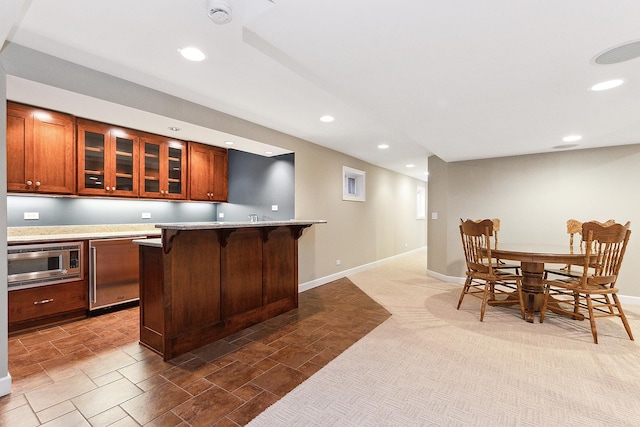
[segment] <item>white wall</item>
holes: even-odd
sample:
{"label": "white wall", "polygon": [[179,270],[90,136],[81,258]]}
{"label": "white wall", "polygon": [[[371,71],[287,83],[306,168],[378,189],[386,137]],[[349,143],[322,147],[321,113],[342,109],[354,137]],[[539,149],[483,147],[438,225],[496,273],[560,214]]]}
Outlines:
{"label": "white wall", "polygon": [[447,276],[464,277],[464,261],[458,227],[460,218],[501,218],[500,242],[543,243],[567,245],[566,220],[572,218],[582,221],[614,219],[619,222],[631,221],[632,234],[618,282],[621,294],[639,297],[640,288],[637,278],[640,274],[640,201],[637,188],[640,182],[640,144],[607,148],[576,150],[552,153],[460,162],[446,163],[435,157],[429,158],[429,211],[445,211],[447,216],[428,221],[429,247],[443,248],[447,256],[428,258],[428,269]]}

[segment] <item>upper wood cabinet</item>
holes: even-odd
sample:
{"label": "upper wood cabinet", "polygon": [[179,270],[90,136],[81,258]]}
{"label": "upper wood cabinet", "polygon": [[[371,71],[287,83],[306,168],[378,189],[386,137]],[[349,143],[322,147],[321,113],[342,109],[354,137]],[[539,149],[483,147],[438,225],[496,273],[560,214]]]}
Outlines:
{"label": "upper wood cabinet", "polygon": [[7,191],[67,194],[75,193],[75,157],[74,120],[73,116],[15,103],[7,102]]}
{"label": "upper wood cabinet", "polygon": [[139,193],[139,137],[136,132],[105,124],[77,118],[78,158],[78,195],[95,195],[137,197]]}
{"label": "upper wood cabinet", "polygon": [[168,138],[149,134],[141,134],[140,141],[140,181],[139,188],[141,197],[172,199],[185,199],[187,193],[186,189],[187,167],[186,161],[187,157],[187,146],[186,142],[173,140]]}
{"label": "upper wood cabinet", "polygon": [[226,202],[228,198],[228,153],[225,149],[192,142],[189,142],[189,199],[196,200]]}

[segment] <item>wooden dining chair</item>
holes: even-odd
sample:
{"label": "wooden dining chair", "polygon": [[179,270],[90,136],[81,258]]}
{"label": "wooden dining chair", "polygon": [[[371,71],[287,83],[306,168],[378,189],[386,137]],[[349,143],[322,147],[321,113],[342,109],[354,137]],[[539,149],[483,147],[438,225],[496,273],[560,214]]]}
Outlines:
{"label": "wooden dining chair", "polygon": [[459,226],[467,269],[465,282],[456,308],[459,309],[465,295],[470,295],[482,299],[480,321],[483,321],[487,303],[492,304],[519,304],[521,315],[524,319],[524,306],[522,292],[522,276],[514,274],[503,273],[494,267],[495,261],[491,254],[493,233],[493,222],[489,219],[479,221],[469,220],[463,221]]}
{"label": "wooden dining chair", "polygon": [[[493,248],[498,250],[499,240],[499,233],[501,225],[501,222],[499,218],[492,218],[491,220],[493,224],[493,231],[494,243]],[[520,273],[520,264],[509,264],[497,258],[496,259],[496,268],[499,268],[501,270],[514,270],[516,274]]]}
{"label": "wooden dining chair", "polygon": [[589,314],[584,316],[589,319],[594,343],[598,343],[595,318],[604,317],[620,317],[630,339],[634,340],[631,330],[617,295],[618,290],[615,286],[631,232],[629,229],[630,223],[623,225],[615,223],[608,225],[594,221],[582,224],[582,239],[584,243],[585,253],[582,269],[582,275],[578,278],[569,277],[558,280],[542,280],[545,291],[544,301],[540,316],[540,323],[544,321],[551,299],[554,305],[563,304],[569,304],[572,308],[575,315],[580,314],[582,309],[586,309]]}

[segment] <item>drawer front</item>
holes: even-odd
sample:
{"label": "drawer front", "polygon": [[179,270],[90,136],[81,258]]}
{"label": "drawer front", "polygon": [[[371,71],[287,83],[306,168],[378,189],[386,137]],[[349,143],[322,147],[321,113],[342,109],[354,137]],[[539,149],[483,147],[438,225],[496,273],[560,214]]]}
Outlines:
{"label": "drawer front", "polygon": [[8,292],[8,311],[9,323],[20,322],[63,313],[68,311],[86,309],[88,308],[88,298],[87,294],[88,288],[86,281],[78,281],[66,283],[12,291]]}

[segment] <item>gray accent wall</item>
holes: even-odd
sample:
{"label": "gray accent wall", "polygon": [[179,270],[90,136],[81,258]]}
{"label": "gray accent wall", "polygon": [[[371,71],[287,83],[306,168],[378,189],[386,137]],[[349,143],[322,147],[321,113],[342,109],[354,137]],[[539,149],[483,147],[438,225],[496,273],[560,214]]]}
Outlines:
{"label": "gray accent wall", "polygon": [[[265,157],[236,150],[229,150],[229,203],[218,205],[218,213],[224,213],[224,219],[217,218],[223,221],[248,221],[248,214],[257,214],[260,220],[287,220],[295,218],[295,176],[294,153],[273,157]],[[277,211],[272,210],[273,205],[277,205]]]}

